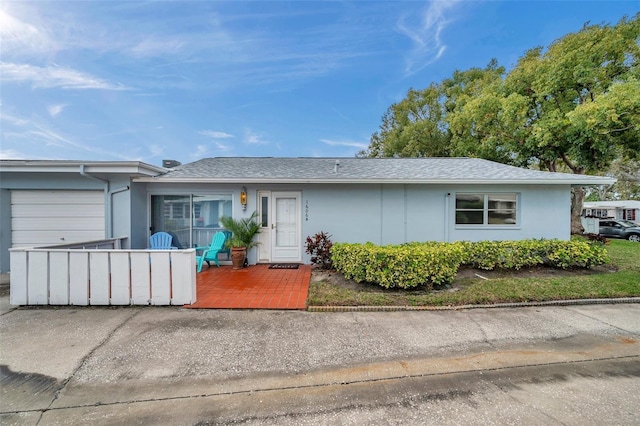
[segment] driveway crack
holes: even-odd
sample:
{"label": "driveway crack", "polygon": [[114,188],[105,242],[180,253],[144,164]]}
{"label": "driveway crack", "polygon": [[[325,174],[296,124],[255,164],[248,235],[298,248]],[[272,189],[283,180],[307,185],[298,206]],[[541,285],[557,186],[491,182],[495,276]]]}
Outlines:
{"label": "driveway crack", "polygon": [[138,315],[143,310],[137,309],[129,316],[112,330],[90,351],[86,355],[82,357],[79,363],[69,376],[62,381],[48,406],[40,412],[40,416],[36,422],[36,425],[40,424],[41,419],[46,412],[50,410],[52,406],[59,397],[61,392],[65,389],[70,380],[75,377],[79,370],[83,367],[86,362],[95,352],[106,344],[113,336],[117,332],[125,325]]}

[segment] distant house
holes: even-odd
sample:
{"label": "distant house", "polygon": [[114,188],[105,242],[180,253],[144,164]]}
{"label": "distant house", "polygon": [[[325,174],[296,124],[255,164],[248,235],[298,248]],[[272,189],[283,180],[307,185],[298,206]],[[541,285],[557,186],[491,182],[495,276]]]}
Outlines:
{"label": "distant house", "polygon": [[262,229],[259,235],[260,245],[249,253],[249,262],[309,262],[309,256],[303,251],[306,237],[321,231],[331,233],[333,241],[395,244],[413,241],[512,240],[531,238],[551,238],[568,239],[570,235],[570,191],[572,186],[613,184],[612,178],[545,172],[518,168],[480,159],[462,158],[400,158],[378,159],[350,158],[206,158],[186,165],[169,162],[160,167],[138,162],[97,162],[1,160],[0,165],[1,271],[7,271],[9,262],[8,248],[103,238],[126,237],[125,248],[146,248],[151,234],[157,231],[171,232],[182,248],[207,245],[215,232],[221,229],[220,216],[246,217],[256,210]]}
{"label": "distant house", "polygon": [[630,220],[631,221],[640,221],[640,201],[630,200],[618,200],[614,201],[585,202],[583,206],[582,216],[587,217],[609,218]]}

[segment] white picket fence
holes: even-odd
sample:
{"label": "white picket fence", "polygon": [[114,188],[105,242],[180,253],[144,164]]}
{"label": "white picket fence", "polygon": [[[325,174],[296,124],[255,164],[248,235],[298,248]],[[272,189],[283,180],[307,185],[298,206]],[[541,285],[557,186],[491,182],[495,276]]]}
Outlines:
{"label": "white picket fence", "polygon": [[10,249],[10,304],[15,305],[174,305],[193,304],[196,300],[196,269],[194,249],[180,250],[140,250],[51,248],[18,248]]}

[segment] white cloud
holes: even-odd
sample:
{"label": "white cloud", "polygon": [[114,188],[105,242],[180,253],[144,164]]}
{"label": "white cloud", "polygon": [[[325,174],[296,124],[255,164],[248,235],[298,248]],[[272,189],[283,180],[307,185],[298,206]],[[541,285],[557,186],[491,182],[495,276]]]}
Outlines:
{"label": "white cloud", "polygon": [[17,82],[30,81],[35,88],[88,89],[113,90],[128,90],[125,86],[107,81],[69,68],[52,65],[54,66],[41,67],[24,64],[20,64],[0,62],[0,71],[3,81],[13,81]]}
{"label": "white cloud", "polygon": [[361,149],[364,149],[368,147],[367,143],[352,141],[347,141],[343,140],[341,141],[335,140],[321,139],[321,143],[322,142],[330,146],[340,146],[353,147]]}
{"label": "white cloud", "polygon": [[21,127],[25,126],[29,124],[29,120],[24,119],[20,117],[12,116],[14,115],[9,115],[5,112],[0,113],[0,120],[6,121],[8,123],[17,126]]}
{"label": "white cloud", "polygon": [[156,39],[148,37],[143,40],[139,41],[136,45],[131,48],[130,51],[134,56],[147,57],[161,57],[174,54],[179,53],[185,45],[184,41],[177,38],[171,38],[161,39],[160,37]]}
{"label": "white cloud", "polygon": [[250,144],[255,145],[260,144],[264,144],[268,143],[268,142],[264,140],[262,136],[256,133],[255,133],[249,129],[248,128],[245,132],[244,138],[244,142]]}
{"label": "white cloud", "polygon": [[154,144],[153,144],[149,146],[149,151],[151,152],[152,156],[160,156],[164,154],[164,147]]}
{"label": "white cloud", "polygon": [[220,151],[222,151],[227,152],[232,150],[232,147],[229,145],[218,142],[215,143],[217,149]]}
{"label": "white cloud", "polygon": [[51,40],[49,36],[35,26],[25,22],[11,15],[0,9],[0,36],[2,40],[2,48],[5,54],[13,52],[19,53],[30,52],[47,52],[55,50],[55,43]]}
{"label": "white cloud", "polygon": [[0,150],[0,159],[26,159],[30,157],[18,151],[12,149],[8,149],[6,150]]}
{"label": "white cloud", "polygon": [[222,139],[235,137],[231,134],[225,133],[225,132],[209,130],[198,131],[199,134],[210,137],[216,139]]}
{"label": "white cloud", "polygon": [[47,109],[49,113],[52,117],[56,117],[67,105],[63,104],[54,104],[56,105],[51,105],[47,107]]}
{"label": "white cloud", "polygon": [[404,16],[397,21],[397,30],[409,38],[413,44],[413,50],[407,55],[406,62],[405,73],[409,75],[413,74],[439,59],[443,54],[446,49],[446,45],[441,38],[441,33],[451,21],[447,17],[445,13],[454,6],[459,0],[448,0],[444,1],[433,1],[429,2],[422,16],[419,16],[419,21],[411,20],[411,17]]}
{"label": "white cloud", "polygon": [[[39,125],[35,123],[31,123],[34,128],[21,133],[13,133],[9,134],[5,133],[5,137],[9,137],[14,140],[23,139],[31,143],[44,143],[45,146],[51,146],[59,148],[68,149],[74,151],[87,152],[93,156],[110,157],[125,160],[132,160],[132,155],[125,152],[118,152],[106,150],[95,146],[77,142],[56,132]],[[35,158],[31,155],[26,158]]]}

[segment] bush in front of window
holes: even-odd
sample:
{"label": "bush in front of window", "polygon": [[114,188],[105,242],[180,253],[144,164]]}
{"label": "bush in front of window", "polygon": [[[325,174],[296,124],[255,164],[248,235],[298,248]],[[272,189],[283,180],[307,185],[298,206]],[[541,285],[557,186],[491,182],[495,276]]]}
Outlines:
{"label": "bush in front of window", "polygon": [[543,265],[561,269],[580,268],[589,268],[606,263],[609,259],[603,245],[581,240],[542,240],[501,241],[459,242],[447,243],[433,242],[378,246],[371,243],[361,244],[335,243],[331,249],[333,266],[348,279],[352,279],[358,282],[370,282],[386,288],[413,288],[425,285],[429,289],[434,286],[451,283],[462,265],[488,270],[499,269],[517,269]]}
{"label": "bush in front of window", "polygon": [[568,241],[539,239],[539,240],[532,239],[517,241],[482,241],[469,244],[468,256],[466,265],[486,270],[501,269],[513,269],[518,270],[524,267],[545,266],[562,269],[579,268],[589,268],[606,263],[608,259],[606,251],[602,245],[590,243],[584,240],[572,240]]}

